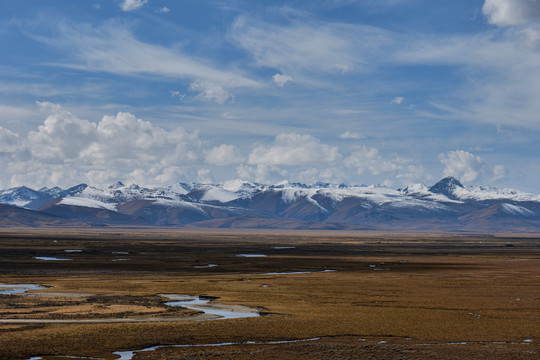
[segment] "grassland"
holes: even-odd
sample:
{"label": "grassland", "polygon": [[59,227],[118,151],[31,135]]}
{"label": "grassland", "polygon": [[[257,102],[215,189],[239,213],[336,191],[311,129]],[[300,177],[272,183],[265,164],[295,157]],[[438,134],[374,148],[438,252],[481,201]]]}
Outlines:
{"label": "grassland", "polygon": [[[88,356],[109,359],[117,358],[113,351],[140,349],[160,345],[235,343],[227,346],[167,347],[154,351],[136,353],[134,359],[233,359],[429,359],[538,359],[540,352],[540,238],[530,235],[418,234],[389,234],[358,232],[313,232],[137,230],[3,231],[0,235],[0,284],[35,283],[49,288],[22,295],[0,295],[0,359],[27,359],[35,355],[54,360],[54,355]],[[262,317],[223,320],[189,321],[196,311],[166,307],[158,294],[212,295],[222,304],[243,305],[259,309]],[[71,320],[106,319],[129,319],[121,322],[9,323],[1,321],[13,318]],[[74,259],[70,261],[43,261],[35,257],[59,257]],[[268,255],[254,258],[236,256],[245,253]],[[148,319],[144,322],[129,322],[131,318]],[[319,339],[297,342],[281,342],[314,338]]]}

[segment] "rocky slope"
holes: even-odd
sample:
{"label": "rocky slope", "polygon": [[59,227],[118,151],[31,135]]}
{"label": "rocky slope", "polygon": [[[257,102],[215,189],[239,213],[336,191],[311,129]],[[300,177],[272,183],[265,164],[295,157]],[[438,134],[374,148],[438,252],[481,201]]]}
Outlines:
{"label": "rocky slope", "polygon": [[430,187],[418,184],[395,190],[378,186],[351,186],[320,183],[309,185],[286,182],[274,185],[265,185],[237,180],[216,185],[200,184],[181,184],[160,188],[145,188],[134,185],[127,186],[119,182],[104,189],[82,184],[67,189],[53,188],[32,189],[20,187],[0,191],[0,203],[5,204],[0,209],[4,221],[0,226],[12,226],[17,223],[23,226],[63,226],[70,224],[93,226],[178,226],[256,228],[410,230],[444,231],[517,232],[536,232],[540,230],[540,196],[509,189],[498,189],[482,187],[466,187],[455,178],[447,177]]}

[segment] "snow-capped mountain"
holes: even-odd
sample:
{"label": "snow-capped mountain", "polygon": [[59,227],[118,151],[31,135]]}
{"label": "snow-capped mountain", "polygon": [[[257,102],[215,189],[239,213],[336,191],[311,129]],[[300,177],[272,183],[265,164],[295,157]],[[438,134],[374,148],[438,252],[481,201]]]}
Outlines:
{"label": "snow-capped mountain", "polygon": [[118,182],[104,189],[82,184],[64,190],[56,187],[36,190],[20,187],[0,191],[0,203],[33,210],[44,215],[86,223],[90,225],[137,225],[225,227],[280,227],[295,228],[427,230],[508,231],[540,231],[540,196],[509,189],[498,189],[482,187],[466,187],[454,178],[448,177],[429,187],[417,183],[397,190],[377,186],[353,186],[318,183],[310,185],[285,182],[273,185],[267,185],[238,180],[217,184],[186,184],[182,183],[160,188],[147,188]]}
{"label": "snow-capped mountain", "polygon": [[0,190],[0,203],[23,207],[33,201],[43,196],[42,192],[34,190],[24,186],[13,188],[6,190]]}

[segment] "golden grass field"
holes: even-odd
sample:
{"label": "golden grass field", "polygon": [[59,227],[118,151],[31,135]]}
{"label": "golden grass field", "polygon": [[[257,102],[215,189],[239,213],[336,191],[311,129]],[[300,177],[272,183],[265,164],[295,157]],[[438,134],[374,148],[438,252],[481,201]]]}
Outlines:
{"label": "golden grass field", "polygon": [[[354,232],[316,232],[156,230],[118,230],[13,230],[0,232],[0,284],[40,284],[49,288],[20,295],[0,295],[0,359],[28,359],[34,355],[53,360],[56,356],[82,356],[115,360],[114,351],[136,350],[156,345],[235,344],[222,346],[166,347],[153,351],[135,353],[134,359],[511,359],[540,359],[540,238],[532,235],[416,234]],[[163,306],[164,299],[158,295],[163,293],[216,296],[220,303],[258,308],[263,316],[250,318],[200,321],[190,321],[197,311]],[[70,261],[43,261],[34,257],[57,257],[74,259]],[[38,319],[62,320],[67,323],[32,323]],[[28,319],[27,323],[7,323],[5,319]],[[238,254],[263,254],[267,257],[239,257]],[[314,271],[300,274],[278,274],[299,271]],[[65,253],[74,248],[83,252]],[[97,323],[76,322],[91,319]]]}

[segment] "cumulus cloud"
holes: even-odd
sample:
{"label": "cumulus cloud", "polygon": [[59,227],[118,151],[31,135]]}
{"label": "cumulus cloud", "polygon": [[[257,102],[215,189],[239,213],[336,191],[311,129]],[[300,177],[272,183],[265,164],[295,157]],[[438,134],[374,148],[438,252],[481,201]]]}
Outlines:
{"label": "cumulus cloud", "polygon": [[272,80],[273,78],[274,83],[278,85],[279,86],[283,86],[289,82],[293,81],[293,78],[289,76],[277,73],[278,74],[273,75]]}
{"label": "cumulus cloud", "polygon": [[174,176],[178,177],[186,167],[194,166],[202,161],[204,150],[197,133],[189,133],[181,128],[166,130],[126,112],[120,112],[113,116],[108,114],[96,123],[81,119],[57,105],[48,103],[40,103],[41,107],[45,108],[51,113],[35,131],[30,131],[24,140],[17,135],[0,127],[0,143],[6,147],[0,150],[19,150],[10,163],[4,177],[12,174],[11,182],[18,184],[30,184],[34,182],[41,184],[74,185],[68,181],[88,181],[98,185],[121,179],[133,179],[142,180],[141,185],[153,182],[170,181]]}
{"label": "cumulus cloud", "polygon": [[120,4],[120,8],[124,11],[132,11],[137,9],[141,7],[146,4],[148,0],[122,0],[124,1]]}
{"label": "cumulus cloud", "polygon": [[170,9],[168,7],[162,6],[164,7],[160,7],[158,10],[158,12],[166,14],[170,12]]}
{"label": "cumulus cloud", "polygon": [[193,92],[197,92],[196,98],[197,100],[213,102],[220,104],[224,103],[228,100],[234,100],[233,96],[219,85],[215,83],[208,81],[194,81],[190,86],[189,90]]}
{"label": "cumulus cloud", "polygon": [[485,165],[483,160],[478,156],[476,156],[469,152],[461,150],[457,150],[444,153],[439,155],[439,160],[444,165],[443,176],[453,176],[464,182],[472,182],[478,179],[481,174],[485,171]]}
{"label": "cumulus cloud", "polygon": [[103,161],[110,164],[110,154],[114,154],[114,162],[124,163],[128,165],[135,164],[139,161],[156,162],[164,166],[172,166],[191,163],[200,158],[201,144],[197,134],[190,134],[181,128],[166,130],[155,126],[150,122],[137,119],[133,114],[121,112],[114,116],[104,116],[97,126],[99,141],[80,153],[82,157],[88,156],[96,162]]}
{"label": "cumulus cloud", "polygon": [[81,151],[85,149],[97,140],[96,124],[78,118],[69,112],[57,105],[46,102],[37,104],[42,108],[51,112],[42,125],[39,126],[37,131],[31,131],[28,135],[28,143],[29,149],[35,158],[43,161],[60,163],[78,158]]}
{"label": "cumulus cloud", "polygon": [[536,20],[540,20],[540,2],[533,0],[485,0],[482,10],[484,14],[488,19],[489,23],[499,26],[504,26],[523,25]]}
{"label": "cumulus cloud", "polygon": [[225,166],[241,162],[243,159],[238,150],[234,145],[224,144],[212,148],[206,152],[205,160],[207,164],[222,166]]}
{"label": "cumulus cloud", "polygon": [[380,176],[378,175],[393,176],[406,182],[417,179],[421,179],[424,175],[424,171],[421,165],[417,164],[410,159],[395,155],[387,157],[382,156],[378,149],[368,147],[364,145],[356,148],[351,154],[344,159],[344,163],[347,167],[356,169],[357,173],[360,175],[366,174]]}
{"label": "cumulus cloud", "polygon": [[335,161],[340,158],[338,148],[322,143],[317,139],[309,135],[301,135],[293,133],[285,133],[277,136],[272,144],[268,145],[257,145],[252,151],[249,156],[248,162],[252,164],[277,165],[301,165],[313,163],[327,163]]}

